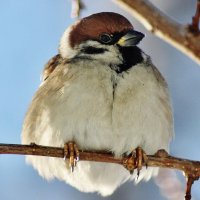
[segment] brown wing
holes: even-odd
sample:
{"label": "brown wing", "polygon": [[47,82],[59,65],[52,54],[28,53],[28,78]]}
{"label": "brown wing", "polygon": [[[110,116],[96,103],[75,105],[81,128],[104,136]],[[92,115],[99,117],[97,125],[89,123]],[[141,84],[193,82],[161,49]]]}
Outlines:
{"label": "brown wing", "polygon": [[57,55],[53,57],[45,64],[44,69],[42,75],[42,81],[45,81],[50,75],[59,64],[61,63],[62,59],[60,55],[61,54],[57,54]]}

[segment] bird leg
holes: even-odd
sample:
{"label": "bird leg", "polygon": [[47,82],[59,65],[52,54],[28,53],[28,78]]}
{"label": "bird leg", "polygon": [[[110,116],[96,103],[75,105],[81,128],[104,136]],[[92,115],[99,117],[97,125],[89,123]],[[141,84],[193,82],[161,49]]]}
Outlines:
{"label": "bird leg", "polygon": [[137,147],[134,151],[132,151],[130,155],[129,155],[127,159],[126,158],[123,164],[126,169],[130,171],[131,175],[134,171],[134,169],[137,169],[137,174],[139,178],[140,171],[142,168],[143,164],[145,164],[147,168],[148,158],[146,154],[141,147]]}
{"label": "bird leg", "polygon": [[79,160],[79,151],[77,145],[73,142],[67,142],[69,143],[65,143],[64,146],[64,159],[65,161],[68,157],[69,159],[69,168],[70,166],[72,173],[74,170],[74,168]]}

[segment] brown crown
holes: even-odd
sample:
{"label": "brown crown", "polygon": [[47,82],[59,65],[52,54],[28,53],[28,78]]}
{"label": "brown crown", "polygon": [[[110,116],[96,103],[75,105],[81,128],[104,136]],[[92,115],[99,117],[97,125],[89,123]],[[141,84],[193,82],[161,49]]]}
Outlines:
{"label": "brown crown", "polygon": [[70,35],[70,39],[69,39],[71,47],[73,47],[76,45],[80,44],[80,43],[89,39],[94,39],[92,40],[98,39],[101,34],[104,33],[112,34],[117,32],[122,33],[120,32],[125,32],[128,30],[133,29],[132,25],[126,18],[119,14],[110,12],[104,12],[100,13],[94,14],[82,19],[80,22],[72,27],[72,30]]}

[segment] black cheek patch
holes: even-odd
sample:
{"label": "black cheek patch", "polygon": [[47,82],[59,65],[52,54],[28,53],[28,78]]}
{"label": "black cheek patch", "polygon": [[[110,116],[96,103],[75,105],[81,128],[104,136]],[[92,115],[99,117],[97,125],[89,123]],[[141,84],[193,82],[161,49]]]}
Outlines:
{"label": "black cheek patch", "polygon": [[109,51],[106,49],[102,48],[98,48],[90,46],[87,46],[89,47],[84,47],[86,48],[82,49],[81,53],[82,52],[86,54],[101,54],[105,52],[105,51]]}

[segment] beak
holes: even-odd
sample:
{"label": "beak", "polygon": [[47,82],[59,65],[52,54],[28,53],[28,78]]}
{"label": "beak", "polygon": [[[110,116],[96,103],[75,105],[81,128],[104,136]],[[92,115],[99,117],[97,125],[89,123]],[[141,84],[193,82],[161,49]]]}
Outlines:
{"label": "beak", "polygon": [[126,47],[135,46],[142,40],[145,35],[143,33],[133,30],[129,30],[131,31],[128,31],[125,35],[121,37],[117,43],[119,45],[123,47]]}

